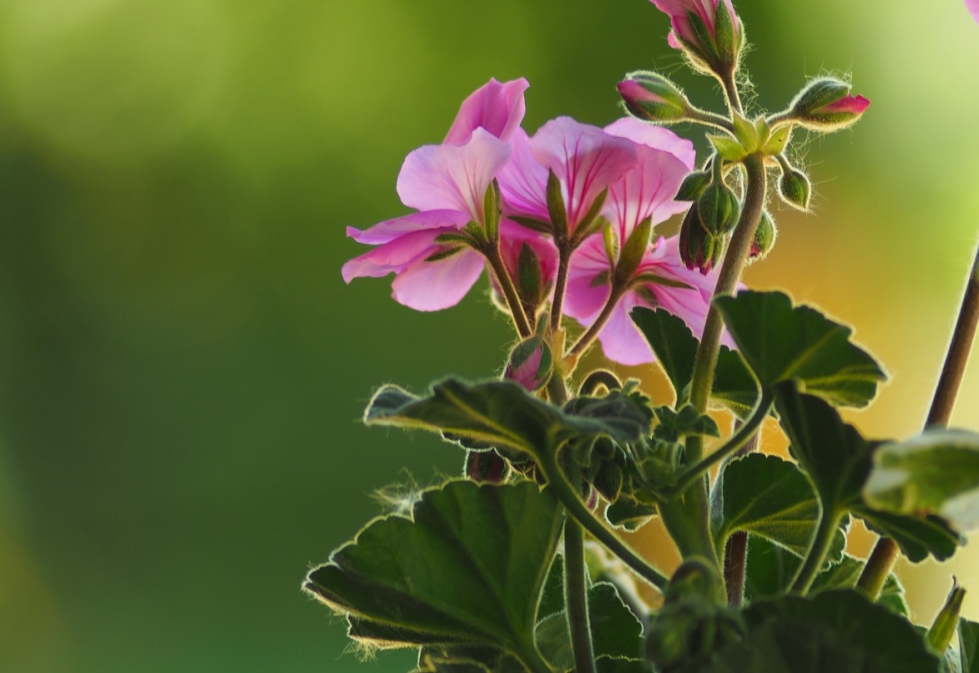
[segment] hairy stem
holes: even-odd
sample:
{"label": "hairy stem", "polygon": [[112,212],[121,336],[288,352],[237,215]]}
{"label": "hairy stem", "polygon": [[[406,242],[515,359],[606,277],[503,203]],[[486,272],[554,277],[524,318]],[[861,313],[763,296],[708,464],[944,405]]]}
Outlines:
{"label": "hairy stem", "polygon": [[[740,281],[762,213],[766,197],[767,177],[763,158],[756,154],[746,158],[744,162],[747,173],[747,181],[745,199],[740,217],[730,242],[715,286],[714,297],[731,295]],[[710,395],[723,327],[721,314],[713,303],[708,312],[702,337],[696,356],[691,386],[691,402],[700,413],[706,412]],[[701,460],[702,446],[699,437],[691,437],[687,445],[688,458],[693,461]]]}
{"label": "hairy stem", "polygon": [[560,328],[563,308],[563,304],[567,286],[570,258],[573,251],[572,245],[569,241],[555,239],[559,253],[559,262],[555,284],[551,310],[550,323],[551,332],[557,332]]}
{"label": "hairy stem", "polygon": [[583,503],[559,467],[554,456],[539,456],[538,464],[555,494],[575,520],[598,541],[619,558],[637,574],[655,587],[661,590],[668,584],[668,578],[654,568],[611,531],[605,527]]}
{"label": "hairy stem", "polygon": [[529,337],[533,331],[516,289],[502,259],[498,245],[491,245],[483,252],[502,290],[516,327],[518,334],[523,338]]}
{"label": "hairy stem", "polygon": [[723,86],[728,106],[731,112],[739,115],[743,115],[743,110],[739,92],[735,79],[735,73],[732,65],[730,70],[722,74],[719,78]]}
{"label": "hairy stem", "polygon": [[584,535],[581,527],[574,518],[570,517],[565,520],[564,535],[564,580],[567,615],[575,664],[576,673],[595,673],[595,664],[588,610],[586,578],[587,571],[584,555]]}
{"label": "hairy stem", "polygon": [[727,441],[723,446],[685,471],[679,478],[677,484],[667,493],[667,497],[683,493],[705,475],[712,466],[736,452],[746,445],[755,437],[758,430],[772,408],[774,401],[772,394],[766,391],[760,397],[748,419]]}
{"label": "hairy stem", "polygon": [[967,285],[947,355],[926,422],[926,427],[944,427],[948,425],[955,401],[966,367],[979,323],[979,250],[977,253]]}
{"label": "hairy stem", "polygon": [[[744,596],[744,584],[747,555],[748,534],[744,531],[736,531],[729,539],[726,545],[723,569],[729,604],[734,607],[741,607]],[[757,431],[747,443],[736,452],[735,456],[742,456],[757,450],[759,441],[759,435]]]}
{"label": "hairy stem", "polygon": [[837,510],[821,512],[819,524],[804,561],[792,583],[791,591],[798,594],[805,595],[813,584],[823,565],[843,515]]}
{"label": "hairy stem", "polygon": [[[979,323],[979,250],[977,250],[942,371],[925,424],[926,428],[940,428],[948,425],[958,392],[968,361]],[[857,587],[872,600],[876,600],[898,556],[899,547],[891,538],[880,537],[858,581]]]}

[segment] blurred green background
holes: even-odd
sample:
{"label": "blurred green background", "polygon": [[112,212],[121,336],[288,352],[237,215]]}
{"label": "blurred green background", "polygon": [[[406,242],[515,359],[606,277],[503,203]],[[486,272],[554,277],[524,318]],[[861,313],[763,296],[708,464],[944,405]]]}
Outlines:
{"label": "blurred green background", "polygon": [[[459,469],[460,454],[426,436],[363,429],[357,419],[374,386],[391,381],[416,389],[449,372],[475,378],[499,371],[509,334],[482,290],[447,312],[419,315],[392,302],[388,280],[341,282],[339,266],[361,248],[343,237],[345,225],[364,227],[404,212],[393,187],[401,163],[410,149],[441,140],[463,98],[490,78],[529,78],[527,129],[563,113],[599,125],[618,117],[614,84],[629,69],[656,67],[674,73],[703,105],[719,99],[708,81],[687,74],[664,40],[668,20],[644,0],[498,0],[492,3],[395,0],[0,0],[0,670],[11,673],[406,671],[410,653],[382,654],[376,664],[361,665],[345,648],[342,626],[298,592],[303,575],[381,509],[370,492],[390,483],[425,482]],[[817,3],[744,0],[738,5],[755,47],[747,60],[763,107],[778,108],[812,75],[853,71],[856,90],[874,101],[860,126],[805,148],[817,192],[815,215],[776,214],[782,234],[770,260],[749,270],[750,285],[782,288],[857,326],[857,339],[880,357],[894,376],[873,409],[852,418],[871,435],[900,437],[916,431],[925,414],[979,228],[979,30],[958,0],[922,4],[919,0],[827,0]],[[979,550],[968,546],[949,567],[905,568],[917,617],[929,620],[948,587],[950,571],[979,596]],[[954,420],[979,430],[979,362],[972,363]],[[966,612],[979,618],[979,601],[972,596]]]}

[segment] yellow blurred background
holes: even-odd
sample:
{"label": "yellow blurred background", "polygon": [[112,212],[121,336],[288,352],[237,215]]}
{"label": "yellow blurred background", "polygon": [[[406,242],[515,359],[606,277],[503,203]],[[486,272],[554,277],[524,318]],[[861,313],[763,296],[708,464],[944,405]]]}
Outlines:
{"label": "yellow blurred background", "polygon": [[[0,0],[0,670],[12,673],[407,671],[410,653],[385,654],[365,667],[344,650],[343,627],[298,592],[303,575],[381,509],[369,493],[385,485],[458,472],[461,456],[430,437],[362,428],[357,419],[374,386],[391,381],[417,389],[448,373],[478,378],[499,372],[509,334],[482,290],[442,314],[417,314],[390,301],[387,280],[341,283],[339,267],[360,248],[343,236],[346,225],[362,227],[403,213],[393,182],[408,151],[442,139],[462,99],[489,79],[529,78],[527,129],[561,114],[602,125],[620,116],[613,85],[628,70],[657,67],[673,74],[703,106],[720,100],[710,82],[687,74],[664,40],[668,21],[645,0],[500,0],[491,3],[401,0]],[[737,5],[755,46],[747,60],[762,109],[783,106],[810,75],[853,72],[855,89],[874,103],[854,130],[809,143],[804,152],[817,191],[814,215],[775,212],[781,234],[771,258],[749,270],[749,286],[782,288],[856,327],[856,339],[879,357],[893,377],[871,410],[849,416],[870,436],[903,438],[921,427],[979,231],[979,32],[960,0],[827,0],[817,3],[744,0]],[[979,548],[970,545],[951,564],[901,568],[917,619],[930,620],[955,574],[972,591],[965,612],[979,619]],[[979,363],[972,362],[953,422],[979,431]]]}

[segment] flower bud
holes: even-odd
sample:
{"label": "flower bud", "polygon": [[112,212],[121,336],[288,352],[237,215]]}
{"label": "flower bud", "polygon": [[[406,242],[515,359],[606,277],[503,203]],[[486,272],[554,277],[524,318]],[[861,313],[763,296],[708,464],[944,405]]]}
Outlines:
{"label": "flower bud", "polygon": [[831,78],[823,78],[811,82],[793,101],[790,114],[792,120],[801,126],[812,130],[828,132],[845,128],[856,122],[870,105],[870,101],[863,97],[851,95],[851,87],[842,81]]}
{"label": "flower bud", "polygon": [[680,256],[687,269],[698,269],[703,275],[707,275],[720,260],[723,250],[723,238],[714,236],[705,230],[701,223],[697,206],[691,206],[681,225],[678,244]]}
{"label": "flower bud", "polygon": [[958,585],[953,577],[953,586],[944,606],[936,617],[932,626],[929,630],[927,636],[928,643],[936,653],[941,654],[947,649],[956,631],[966,591]]}
{"label": "flower bud", "polygon": [[786,204],[800,211],[807,212],[809,205],[811,193],[811,183],[805,174],[785,163],[778,185],[779,195]]}
{"label": "flower bud", "polygon": [[749,253],[749,261],[757,261],[765,258],[774,246],[777,235],[777,229],[773,219],[768,210],[763,210]]}
{"label": "flower bud", "polygon": [[656,123],[669,123],[682,121],[687,117],[690,107],[688,101],[680,89],[666,77],[653,72],[638,71],[629,74],[626,79],[616,86],[628,112],[637,118]]}
{"label": "flower bud", "polygon": [[467,455],[465,470],[466,476],[478,483],[486,483],[499,484],[506,480],[507,473],[507,462],[493,450],[485,451],[476,451],[470,450]]}
{"label": "flower bud", "polygon": [[707,188],[711,181],[711,174],[706,171],[694,171],[687,175],[681,184],[675,197],[676,201],[695,201],[699,199]]}
{"label": "flower bud", "polygon": [[701,223],[704,229],[713,235],[718,236],[728,233],[734,229],[740,215],[740,204],[735,194],[726,185],[723,180],[715,177],[714,181],[707,187],[696,204]]}
{"label": "flower bud", "polygon": [[543,339],[538,336],[533,336],[519,343],[511,352],[504,374],[504,378],[517,382],[529,391],[533,392],[543,387],[550,378],[552,366],[552,359],[551,350]]}
{"label": "flower bud", "polygon": [[672,29],[668,41],[672,47],[683,50],[696,69],[717,73],[735,72],[744,44],[744,33],[743,28],[730,0],[651,0],[660,10],[670,16]]}

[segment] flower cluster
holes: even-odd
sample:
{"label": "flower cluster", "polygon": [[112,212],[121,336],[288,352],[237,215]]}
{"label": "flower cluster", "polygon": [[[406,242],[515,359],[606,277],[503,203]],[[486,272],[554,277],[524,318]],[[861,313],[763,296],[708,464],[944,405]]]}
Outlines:
{"label": "flower cluster", "polygon": [[682,317],[699,335],[717,276],[686,269],[680,258],[676,239],[653,238],[651,228],[690,206],[675,199],[680,183],[694,167],[694,145],[668,130],[626,117],[603,129],[563,116],[545,123],[532,137],[521,126],[525,110],[526,79],[501,83],[493,79],[466,99],[442,144],[422,147],[407,155],[396,185],[403,203],[417,212],[380,223],[363,231],[350,227],[346,233],[356,241],[376,247],[343,265],[344,280],[395,274],[393,296],[400,304],[427,312],[457,305],[488,266],[494,291],[513,313],[520,332],[519,313],[527,319],[526,338],[541,318],[563,310],[587,329],[593,327],[607,357],[626,365],[652,362],[653,356],[627,315],[634,306],[662,307]]}

